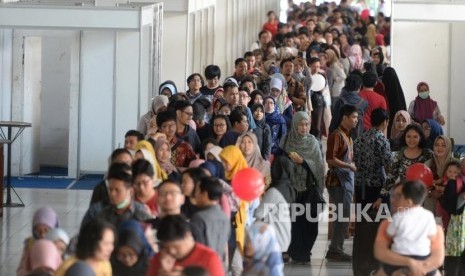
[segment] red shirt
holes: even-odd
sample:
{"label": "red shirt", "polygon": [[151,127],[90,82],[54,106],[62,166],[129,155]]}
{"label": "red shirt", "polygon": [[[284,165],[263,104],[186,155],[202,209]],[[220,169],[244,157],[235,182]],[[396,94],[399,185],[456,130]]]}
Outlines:
{"label": "red shirt", "polygon": [[387,111],[387,106],[386,101],[383,96],[380,95],[373,91],[367,90],[362,90],[359,92],[359,96],[366,100],[368,103],[368,107],[365,113],[364,114],[364,129],[367,130],[371,128],[371,115],[372,111],[378,108],[382,108]]}
{"label": "red shirt", "polygon": [[[181,260],[176,261],[175,266],[179,266],[184,268],[190,266],[198,266],[203,268],[207,270],[211,276],[224,276],[225,274],[222,263],[217,253],[208,247],[198,243],[196,243],[194,249],[188,256]],[[160,254],[156,254],[151,260],[147,272],[146,276],[153,276],[157,275],[160,268],[160,260],[159,258]]]}
{"label": "red shirt", "polygon": [[272,35],[272,37],[275,37],[278,31],[278,21],[276,20],[272,23],[271,23],[267,21],[263,26],[263,30],[265,30],[269,31]]}
{"label": "red shirt", "polygon": [[153,197],[146,202],[145,203],[140,200],[140,199],[136,197],[136,201],[146,205],[147,206],[148,206],[152,215],[157,216],[158,214],[158,194],[156,190],[155,193]]}

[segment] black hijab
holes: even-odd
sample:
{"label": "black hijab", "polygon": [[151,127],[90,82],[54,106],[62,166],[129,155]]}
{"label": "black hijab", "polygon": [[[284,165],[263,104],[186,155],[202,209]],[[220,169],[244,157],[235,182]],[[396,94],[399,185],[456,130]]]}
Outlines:
{"label": "black hijab", "polygon": [[391,67],[387,67],[384,71],[382,80],[385,87],[385,92],[387,100],[387,104],[389,111],[389,116],[388,137],[390,137],[391,126],[393,122],[395,114],[400,110],[407,110],[407,108],[404,93],[401,86],[400,82],[395,70]]}

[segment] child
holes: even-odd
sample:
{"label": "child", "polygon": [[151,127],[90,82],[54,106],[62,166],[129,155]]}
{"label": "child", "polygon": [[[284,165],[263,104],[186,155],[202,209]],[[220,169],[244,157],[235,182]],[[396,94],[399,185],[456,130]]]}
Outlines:
{"label": "child", "polygon": [[[442,185],[436,185],[434,188],[440,190],[443,194],[449,182],[455,187],[456,182],[461,170],[461,166],[459,162],[455,160],[451,160],[446,166],[444,174],[444,179]],[[452,210],[455,210],[455,204],[449,212],[447,206],[451,201],[456,202],[456,200],[448,200],[450,201],[445,200],[443,196],[436,206],[436,215],[442,218],[443,228],[446,232],[449,222],[450,218],[450,214],[453,213]],[[454,189],[453,194],[456,194]]]}
{"label": "child", "polygon": [[[303,100],[304,100],[305,104],[307,101],[307,94],[305,90],[301,89],[300,88],[295,96],[295,97],[300,99]],[[306,108],[306,104],[301,105],[298,105],[294,106],[294,112],[303,111],[307,111]]]}
{"label": "child", "polygon": [[277,241],[275,231],[273,227],[263,222],[259,222],[257,221],[249,228],[244,248],[244,275],[259,275],[282,276],[284,266],[281,254],[281,248]]}
{"label": "child", "polygon": [[465,195],[465,187],[464,183],[465,179],[465,158],[461,164],[461,173],[454,179],[448,181],[444,192],[443,201],[444,207],[450,215],[450,220],[447,228],[446,239],[446,256],[458,257],[462,255],[465,248],[465,231],[464,227],[465,223],[464,201]]}
{"label": "child", "polygon": [[52,241],[56,246],[60,253],[62,257],[64,260],[67,256],[67,250],[70,240],[69,236],[68,235],[64,229],[60,228],[53,228],[46,234],[45,239]]}
{"label": "child", "polygon": [[[430,254],[431,238],[435,236],[437,231],[436,222],[432,213],[421,206],[426,197],[427,193],[426,188],[422,182],[418,181],[407,181],[402,186],[402,195],[398,202],[399,210],[393,215],[392,220],[386,231],[388,235],[393,239],[391,250],[399,254],[411,257],[418,260],[425,260]],[[404,275],[402,271],[405,267],[383,264],[383,268],[387,275]],[[436,274],[436,270],[427,273],[426,276],[431,276]]]}

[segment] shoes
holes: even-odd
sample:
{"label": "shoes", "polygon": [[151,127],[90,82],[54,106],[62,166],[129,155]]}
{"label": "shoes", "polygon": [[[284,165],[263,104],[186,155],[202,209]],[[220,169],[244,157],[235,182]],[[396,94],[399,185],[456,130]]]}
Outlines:
{"label": "shoes", "polygon": [[325,258],[331,261],[347,262],[351,262],[352,260],[352,256],[345,253],[340,253],[332,252],[328,251]]}
{"label": "shoes", "polygon": [[290,257],[288,253],[287,252],[283,252],[282,255],[283,263],[285,264],[289,264],[290,262]]}
{"label": "shoes", "polygon": [[304,262],[306,261],[296,261],[291,259],[290,264],[293,265],[298,265],[307,266],[311,264],[311,262],[310,261]]}

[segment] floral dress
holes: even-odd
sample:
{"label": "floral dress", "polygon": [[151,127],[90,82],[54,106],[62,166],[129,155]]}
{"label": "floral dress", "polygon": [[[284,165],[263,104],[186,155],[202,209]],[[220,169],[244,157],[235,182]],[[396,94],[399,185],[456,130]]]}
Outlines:
{"label": "floral dress", "polygon": [[429,159],[433,158],[433,151],[427,148],[424,148],[419,156],[413,159],[406,157],[404,153],[405,149],[403,149],[395,156],[392,169],[388,177],[388,180],[385,187],[383,188],[381,192],[383,195],[388,193],[393,185],[400,180],[400,181],[404,181],[407,170],[412,164],[419,163],[424,163]]}

